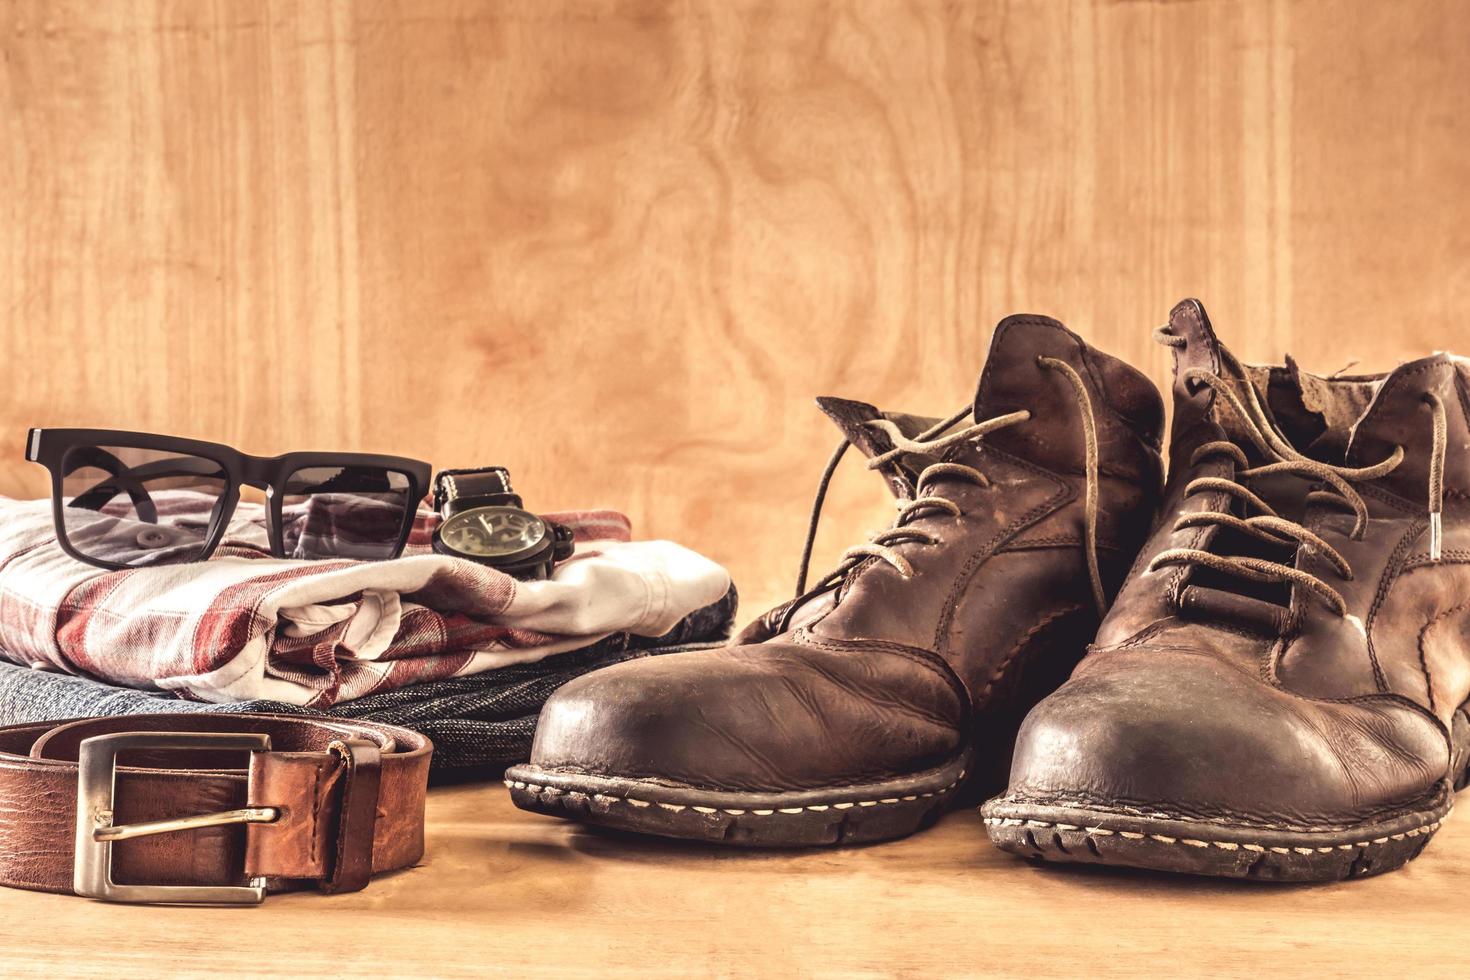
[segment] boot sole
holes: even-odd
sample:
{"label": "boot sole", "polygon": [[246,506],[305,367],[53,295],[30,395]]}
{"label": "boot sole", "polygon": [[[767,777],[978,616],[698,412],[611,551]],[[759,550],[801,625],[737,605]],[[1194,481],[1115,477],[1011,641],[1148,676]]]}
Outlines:
{"label": "boot sole", "polygon": [[920,773],[868,784],[774,793],[709,790],[667,782],[547,769],[528,764],[507,769],[504,780],[516,805],[523,809],[623,831],[747,847],[800,847],[853,844],[902,838],[931,824],[962,787],[972,767],[969,751],[946,765]]}
{"label": "boot sole", "polygon": [[1318,882],[1367,877],[1399,868],[1422,852],[1451,809],[1453,797],[1447,786],[1437,797],[1414,809],[1396,815],[1346,827],[1321,830],[1270,828],[1131,810],[1124,812],[1063,803],[1044,805],[998,797],[980,808],[988,836],[1001,850],[1031,859],[1049,862],[1110,865],[1187,874],[1290,882]]}

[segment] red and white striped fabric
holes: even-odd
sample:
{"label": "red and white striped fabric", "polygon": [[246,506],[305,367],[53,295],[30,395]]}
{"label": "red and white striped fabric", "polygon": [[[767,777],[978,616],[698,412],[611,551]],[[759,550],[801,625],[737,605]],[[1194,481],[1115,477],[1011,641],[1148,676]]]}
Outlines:
{"label": "red and white striped fabric", "polygon": [[731,584],[724,567],[669,541],[631,541],[628,518],[611,510],[548,514],[576,531],[577,553],[546,581],[523,582],[474,563],[431,553],[430,536],[438,515],[421,508],[403,557],[385,562],[279,560],[268,557],[261,507],[243,502],[215,557],[202,563],[107,571],[70,559],[55,541],[50,500],[20,501],[0,497],[0,657],[22,664],[95,677],[115,684],[175,691],[200,701],[227,702],[264,698],[316,708],[413,683],[469,674],[581,648],[612,633],[661,636],[692,611],[721,599]]}

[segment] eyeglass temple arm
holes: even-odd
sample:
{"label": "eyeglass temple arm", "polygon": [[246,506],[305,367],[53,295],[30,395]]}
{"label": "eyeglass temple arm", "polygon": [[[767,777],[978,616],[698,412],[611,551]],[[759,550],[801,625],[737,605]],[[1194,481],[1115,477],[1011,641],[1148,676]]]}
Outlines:
{"label": "eyeglass temple arm", "polygon": [[128,492],[143,522],[156,524],[158,520],[157,508],[143,481],[150,479],[183,476],[219,476],[219,465],[208,460],[177,457],[129,467],[113,454],[97,447],[86,447],[68,456],[68,463],[75,461],[72,471],[89,465],[106,471],[112,476],[73,498],[69,506],[99,511],[120,492]]}
{"label": "eyeglass temple arm", "polygon": [[74,497],[68,506],[78,508],[99,511],[120,492],[127,492],[143,521],[156,524],[158,519],[157,510],[151,496],[136,477],[136,471],[125,464],[115,455],[98,447],[81,447],[66,456],[71,472],[87,467],[94,467],[109,472],[111,478]]}

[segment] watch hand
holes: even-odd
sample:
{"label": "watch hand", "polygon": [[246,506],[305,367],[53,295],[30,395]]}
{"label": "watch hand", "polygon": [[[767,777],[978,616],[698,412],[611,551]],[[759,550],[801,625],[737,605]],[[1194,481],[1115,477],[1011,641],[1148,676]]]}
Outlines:
{"label": "watch hand", "polygon": [[482,514],[477,516],[479,521],[483,525],[487,533],[494,534],[494,529],[487,519],[486,515]]}

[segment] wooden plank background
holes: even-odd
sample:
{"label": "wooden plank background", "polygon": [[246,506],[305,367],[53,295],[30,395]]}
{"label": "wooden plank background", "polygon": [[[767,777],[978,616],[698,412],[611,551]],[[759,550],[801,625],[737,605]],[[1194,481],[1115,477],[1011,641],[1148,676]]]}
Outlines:
{"label": "wooden plank background", "polygon": [[[812,488],[836,434],[810,401],[829,392],[939,414],[970,398],[994,321],[1010,311],[1048,312],[1163,380],[1167,356],[1147,336],[1177,298],[1199,294],[1238,354],[1265,361],[1290,350],[1324,371],[1356,358],[1375,368],[1440,347],[1470,348],[1470,29],[1454,0],[1285,2],[728,2],[724,0],[316,2],[0,1],[0,493],[42,494],[41,472],[20,460],[26,426],[71,424],[149,429],[225,441],[254,452],[341,447],[417,455],[443,466],[504,462],[537,508],[607,504],[627,510],[641,535],[675,537],[729,564],[753,613],[790,587]],[[888,518],[885,491],[855,463],[838,480],[817,564]]]}

